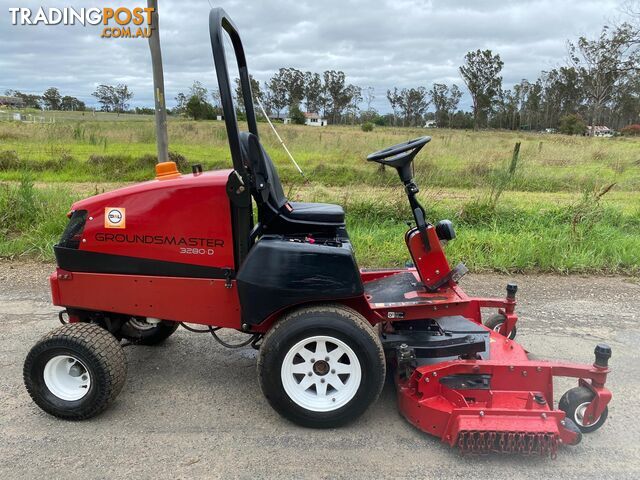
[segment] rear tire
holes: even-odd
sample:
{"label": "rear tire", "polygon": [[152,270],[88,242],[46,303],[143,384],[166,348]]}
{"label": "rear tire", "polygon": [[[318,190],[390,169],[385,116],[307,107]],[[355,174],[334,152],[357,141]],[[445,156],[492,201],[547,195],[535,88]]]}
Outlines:
{"label": "rear tire", "polygon": [[144,317],[132,317],[128,322],[123,325],[118,333],[121,337],[126,339],[132,343],[139,345],[143,345],[150,346],[157,345],[163,342],[168,338],[179,328],[179,322],[167,321],[163,320],[156,324],[148,323]]}
{"label": "rear tire", "polygon": [[[496,314],[483,323],[485,326],[498,333],[500,332],[502,325],[506,320],[505,316],[501,314]],[[515,339],[517,333],[517,329],[514,324],[513,328],[507,337],[511,340]]]}
{"label": "rear tire", "polygon": [[74,420],[83,420],[94,416],[103,411],[117,397],[125,382],[127,366],[124,352],[118,341],[112,334],[95,324],[81,323],[70,323],[55,329],[37,342],[27,355],[23,370],[24,383],[29,394],[35,403],[44,411],[59,418]]}
{"label": "rear tire", "polygon": [[358,418],[378,397],[384,384],[386,367],[383,349],[379,338],[369,323],[356,311],[341,305],[326,305],[297,309],[285,315],[266,335],[261,347],[258,362],[259,380],[263,393],[273,408],[284,417],[302,426],[316,428],[329,428],[341,426]]}

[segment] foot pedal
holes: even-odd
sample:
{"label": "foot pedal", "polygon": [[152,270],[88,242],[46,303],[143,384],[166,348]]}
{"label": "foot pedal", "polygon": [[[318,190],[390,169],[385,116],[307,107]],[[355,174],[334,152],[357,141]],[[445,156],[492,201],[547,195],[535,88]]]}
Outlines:
{"label": "foot pedal", "polygon": [[434,284],[429,286],[425,285],[425,288],[430,292],[435,292],[450,281],[452,280],[457,284],[461,278],[469,271],[467,267],[461,262],[445,276],[440,280]]}

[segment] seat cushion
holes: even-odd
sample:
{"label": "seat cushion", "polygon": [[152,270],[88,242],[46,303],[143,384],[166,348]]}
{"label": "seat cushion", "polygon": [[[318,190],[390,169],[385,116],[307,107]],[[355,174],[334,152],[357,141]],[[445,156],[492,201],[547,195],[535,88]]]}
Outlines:
{"label": "seat cushion", "polygon": [[294,220],[309,222],[344,224],[344,219],[345,215],[342,207],[334,204],[316,203],[289,202],[290,208],[285,208],[286,215],[290,218]]}

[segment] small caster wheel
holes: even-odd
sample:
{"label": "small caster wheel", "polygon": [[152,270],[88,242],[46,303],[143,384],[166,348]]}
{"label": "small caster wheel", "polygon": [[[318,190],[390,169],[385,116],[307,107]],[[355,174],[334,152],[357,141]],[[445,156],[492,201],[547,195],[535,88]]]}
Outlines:
{"label": "small caster wheel", "polygon": [[606,407],[600,416],[591,424],[585,426],[584,419],[584,414],[587,407],[594,397],[593,392],[585,387],[576,387],[567,391],[561,398],[558,405],[559,409],[564,411],[568,419],[572,420],[583,433],[590,433],[599,429],[605,422],[608,416],[608,407]]}
{"label": "small caster wheel", "polygon": [[162,320],[158,322],[154,323],[149,322],[146,317],[131,317],[129,321],[123,325],[119,332],[119,335],[133,343],[139,345],[144,345],[149,346],[161,344],[176,331],[180,324],[176,322]]}
{"label": "small caster wheel", "polygon": [[[499,333],[502,326],[506,319],[503,314],[496,314],[483,323],[484,325],[494,331]],[[517,329],[515,325],[514,325],[512,330],[509,333],[507,337],[511,340],[515,339],[517,333]]]}

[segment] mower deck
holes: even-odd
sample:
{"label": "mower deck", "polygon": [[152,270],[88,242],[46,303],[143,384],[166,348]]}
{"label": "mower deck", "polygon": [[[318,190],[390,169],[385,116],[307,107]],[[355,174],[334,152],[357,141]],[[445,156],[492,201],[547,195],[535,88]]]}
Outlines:
{"label": "mower deck", "polygon": [[489,351],[477,359],[419,362],[414,348],[404,345],[397,349],[398,372],[396,378],[399,410],[406,419],[416,427],[467,453],[487,453],[494,452],[548,455],[554,458],[559,444],[574,445],[580,442],[582,434],[573,421],[562,410],[553,408],[553,377],[560,376],[579,378],[579,384],[593,392],[593,399],[584,414],[593,419],[600,418],[612,395],[604,386],[609,369],[605,366],[598,366],[598,359],[593,366],[529,360],[527,353],[519,344],[495,332],[489,331]]}

